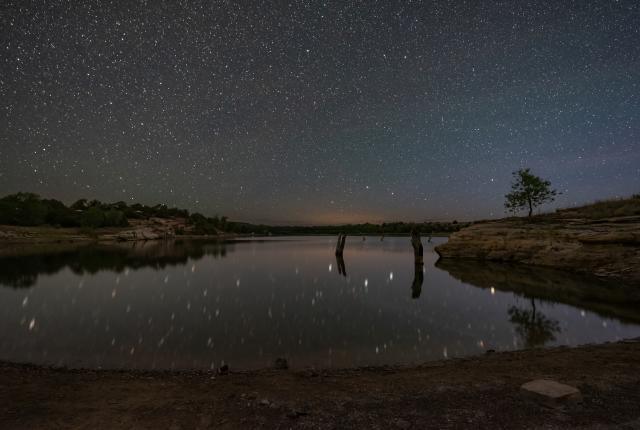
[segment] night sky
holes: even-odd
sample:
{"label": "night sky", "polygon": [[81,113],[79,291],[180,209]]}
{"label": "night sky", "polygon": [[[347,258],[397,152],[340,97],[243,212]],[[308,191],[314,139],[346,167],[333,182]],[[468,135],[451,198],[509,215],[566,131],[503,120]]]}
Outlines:
{"label": "night sky", "polygon": [[636,1],[380,1],[292,2],[30,1],[19,0],[0,4],[0,195],[27,190],[70,203],[81,197],[152,204],[161,203],[242,221],[284,223],[331,223],[392,220],[467,219],[504,216],[504,194],[509,191],[512,171],[527,166],[564,193],[547,209],[640,192],[640,3]]}

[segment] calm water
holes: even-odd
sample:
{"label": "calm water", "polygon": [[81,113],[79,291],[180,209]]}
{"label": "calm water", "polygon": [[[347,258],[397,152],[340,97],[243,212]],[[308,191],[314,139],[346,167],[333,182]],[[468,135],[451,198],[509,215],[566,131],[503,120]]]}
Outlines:
{"label": "calm water", "polygon": [[[227,362],[232,369],[270,367],[277,357],[286,357],[292,367],[341,367],[367,365],[416,363],[429,360],[484,353],[488,349],[503,350],[563,344],[572,345],[640,336],[640,310],[625,291],[596,280],[536,269],[464,262],[436,262],[437,256],[425,238],[425,263],[423,274],[415,271],[409,238],[348,238],[344,256],[344,277],[341,262],[334,257],[335,237],[297,237],[228,243],[184,242],[123,244],[115,246],[20,248],[14,256],[0,256],[0,360],[81,367],[126,368],[212,368]],[[446,239],[434,239],[435,245]]]}

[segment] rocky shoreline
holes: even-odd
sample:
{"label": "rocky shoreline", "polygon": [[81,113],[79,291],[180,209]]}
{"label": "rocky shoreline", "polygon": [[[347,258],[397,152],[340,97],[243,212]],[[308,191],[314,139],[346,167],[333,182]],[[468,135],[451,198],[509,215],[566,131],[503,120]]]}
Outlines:
{"label": "rocky shoreline", "polygon": [[[509,429],[532,428],[562,429],[569,428],[636,428],[640,422],[640,343],[637,339],[615,343],[569,348],[563,347],[492,353],[477,357],[444,360],[411,367],[386,367],[292,371],[272,369],[251,372],[161,371],[68,370],[0,362],[0,428],[15,429],[93,428],[182,429],[291,428],[314,429],[355,428],[389,429],[432,428],[500,428]],[[522,385],[537,379],[553,380],[579,389],[582,400],[550,407],[525,395]]]}
{"label": "rocky shoreline", "polygon": [[633,284],[640,284],[640,216],[627,216],[598,219],[572,218],[557,216],[539,216],[530,218],[509,218],[500,220],[479,222],[451,235],[448,242],[435,248],[441,259],[464,259],[516,263],[554,268],[611,279]]}
{"label": "rocky shoreline", "polygon": [[35,244],[58,243],[103,242],[135,242],[154,241],[172,239],[221,239],[236,238],[236,234],[221,232],[215,235],[176,234],[182,225],[170,220],[155,218],[149,220],[133,221],[129,227],[121,228],[101,228],[88,230],[77,228],[31,227],[24,227],[0,225],[0,244]]}

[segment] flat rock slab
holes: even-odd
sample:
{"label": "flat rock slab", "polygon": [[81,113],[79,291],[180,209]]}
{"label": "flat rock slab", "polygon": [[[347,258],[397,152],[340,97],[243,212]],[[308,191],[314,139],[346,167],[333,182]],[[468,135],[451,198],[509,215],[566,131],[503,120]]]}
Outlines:
{"label": "flat rock slab", "polygon": [[555,407],[559,407],[566,403],[574,403],[582,400],[581,392],[577,388],[551,380],[541,379],[527,382],[520,387],[521,391],[526,395],[531,398],[548,406]]}

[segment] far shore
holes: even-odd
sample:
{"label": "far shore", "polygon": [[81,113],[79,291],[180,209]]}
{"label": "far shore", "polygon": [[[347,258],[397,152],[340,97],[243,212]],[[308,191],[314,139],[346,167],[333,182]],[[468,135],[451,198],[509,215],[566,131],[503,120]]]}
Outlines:
{"label": "far shore", "polygon": [[[20,226],[0,225],[0,245],[7,244],[33,244],[56,243],[83,243],[98,242],[102,243],[146,241],[159,240],[228,240],[238,238],[265,237],[281,237],[300,236],[296,234],[286,235],[268,235],[244,234],[220,232],[214,235],[174,234],[168,234],[161,232],[146,235],[142,234],[134,235],[129,233],[137,230],[130,228],[101,228],[88,230],[79,228],[65,228],[46,226],[26,227]],[[429,235],[424,235],[425,238],[432,237],[447,237],[452,233],[446,232],[436,232]],[[408,237],[408,234],[385,234],[384,237]],[[304,236],[335,236],[331,234],[304,234]],[[350,234],[351,236],[381,236],[368,234]]]}
{"label": "far shore", "polygon": [[156,237],[150,237],[140,236],[136,237],[120,238],[119,235],[130,232],[135,230],[128,228],[102,228],[87,230],[76,228],[64,228],[45,226],[26,227],[16,226],[0,225],[0,244],[27,244],[56,243],[125,242],[159,240],[176,239],[193,240],[197,239],[210,240],[224,240],[244,236],[233,233],[222,233],[215,235],[159,235]]}

